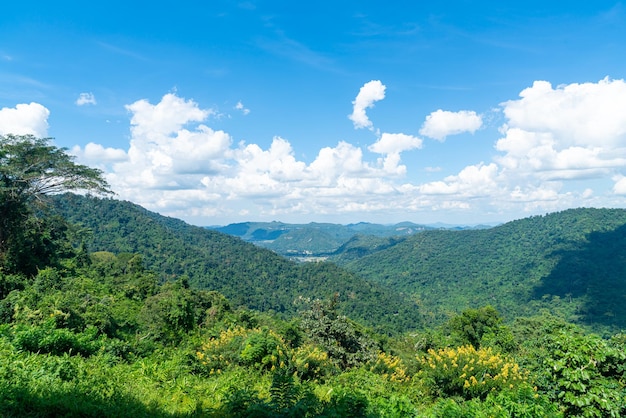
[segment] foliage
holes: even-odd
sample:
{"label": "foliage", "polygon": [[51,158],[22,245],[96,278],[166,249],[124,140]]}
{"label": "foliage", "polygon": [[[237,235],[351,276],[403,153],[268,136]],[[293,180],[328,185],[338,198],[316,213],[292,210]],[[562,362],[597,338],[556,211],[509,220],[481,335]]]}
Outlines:
{"label": "foliage", "polygon": [[67,154],[65,149],[49,145],[50,138],[37,138],[31,135],[7,135],[0,137],[0,271],[11,273],[35,274],[38,267],[43,267],[51,262],[59,250],[56,244],[64,237],[63,223],[57,218],[49,218],[43,219],[37,216],[35,204],[42,204],[45,195],[72,190],[81,190],[108,193],[108,187],[99,170],[74,163],[73,158]]}
{"label": "foliage", "polygon": [[402,361],[399,357],[380,351],[375,360],[370,361],[370,371],[380,375],[384,378],[392,382],[408,382],[410,378]]}
{"label": "foliage", "polygon": [[564,411],[567,416],[605,416],[618,417],[626,415],[626,358],[625,345],[614,341],[607,341],[595,336],[561,332],[543,340],[549,346],[540,373],[543,378],[542,387],[555,401],[564,406]]}
{"label": "foliage", "polygon": [[440,398],[425,416],[453,418],[534,418],[538,417],[553,418],[563,417],[563,415],[556,405],[550,402],[547,396],[538,394],[530,385],[524,384],[513,390],[506,389],[496,393],[489,393],[484,401],[477,398],[466,401],[450,398]]}
{"label": "foliage", "polygon": [[56,328],[54,318],[52,318],[39,326],[33,326],[15,325],[9,329],[8,335],[14,346],[18,349],[35,353],[59,355],[66,353],[69,355],[77,355],[90,356],[104,346],[104,340],[99,338],[97,329],[93,326],[80,333],[75,333],[65,328]]}
{"label": "foliage", "polygon": [[336,301],[332,300],[325,302],[320,300],[308,301],[309,307],[301,312],[302,321],[301,325],[305,333],[314,343],[319,345],[328,352],[329,357],[342,369],[359,365],[372,359],[375,354],[375,342],[348,320],[345,316],[339,315],[336,308]]}
{"label": "foliage", "polygon": [[486,306],[476,309],[466,309],[460,314],[450,319],[447,324],[449,331],[454,339],[456,344],[469,344],[478,349],[483,345],[496,346],[507,351],[513,349],[514,344],[512,335],[509,329],[502,324],[502,320],[498,312],[491,306]]}
{"label": "foliage", "polygon": [[514,388],[525,382],[527,378],[526,374],[520,369],[518,364],[496,353],[490,347],[477,349],[470,345],[454,348],[447,348],[436,350],[430,349],[427,354],[419,359],[422,369],[418,376],[426,381],[428,385],[436,396],[451,397],[458,396],[468,400],[477,397],[483,399],[491,392]]}
{"label": "foliage", "polygon": [[395,291],[410,295],[419,306],[424,322],[431,326],[445,323],[453,316],[467,309],[490,305],[499,311],[507,323],[517,317],[533,315],[543,308],[567,320],[588,326],[597,333],[612,334],[626,327],[626,306],[621,295],[626,293],[626,260],[622,250],[626,244],[626,210],[581,208],[522,219],[484,230],[431,230],[410,236],[394,245],[373,252],[363,251],[363,256],[340,262],[342,266],[373,282],[384,284]]}
{"label": "foliage", "polygon": [[339,370],[335,363],[331,361],[327,352],[318,346],[312,343],[307,343],[295,349],[293,353],[292,364],[299,376],[304,380],[318,380],[322,381],[328,376],[336,374]]}
{"label": "foliage", "polygon": [[299,296],[325,299],[338,295],[338,309],[341,313],[387,334],[396,334],[420,326],[420,314],[415,304],[402,295],[365,280],[330,263],[294,263],[272,252],[228,235],[204,228],[189,225],[180,220],[164,217],[128,202],[67,194],[54,197],[53,202],[57,213],[90,233],[80,237],[90,251],[99,252],[103,251],[115,254],[140,254],[147,269],[156,272],[161,282],[176,280],[180,276],[188,277],[190,287],[216,291],[226,296],[234,307],[241,306],[265,312],[275,312],[288,317],[296,316],[298,307],[293,303]]}

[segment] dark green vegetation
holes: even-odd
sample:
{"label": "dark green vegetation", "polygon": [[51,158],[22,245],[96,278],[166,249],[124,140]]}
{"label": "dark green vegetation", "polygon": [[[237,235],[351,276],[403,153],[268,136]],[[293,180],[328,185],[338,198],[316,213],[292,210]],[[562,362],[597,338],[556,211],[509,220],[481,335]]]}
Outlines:
{"label": "dark green vegetation", "polygon": [[[626,328],[626,259],[623,250],[626,246],[626,209],[573,209],[557,213],[527,218],[485,230],[445,231],[426,231],[377,250],[367,244],[355,245],[336,259],[339,264],[367,279],[408,295],[437,323],[470,307],[493,305],[509,320],[545,309],[569,320],[590,327],[598,332],[613,332]],[[362,251],[363,257],[354,258],[355,251]]]}
{"label": "dark green vegetation", "polygon": [[[9,214],[24,220],[13,219],[3,233],[7,243],[0,251],[0,416],[15,417],[502,417],[617,417],[626,415],[626,337],[622,334],[601,338],[546,312],[505,322],[495,308],[488,306],[462,310],[441,324],[384,336],[340,313],[348,304],[338,296],[308,298],[302,293],[292,301],[293,310],[262,312],[245,308],[174,269],[187,266],[183,250],[199,258],[193,245],[177,249],[185,240],[216,241],[203,256],[217,252],[205,274],[231,274],[223,282],[242,280],[255,285],[239,264],[250,257],[246,266],[260,277],[294,268],[315,276],[314,264],[297,267],[267,252],[221,234],[203,231],[124,203],[104,199],[74,198],[101,217],[102,228],[72,225],[35,202],[45,202],[45,192]],[[90,248],[99,232],[112,244],[146,249],[145,253]],[[16,191],[8,180],[0,191],[0,202],[11,202]],[[8,255],[28,253],[33,248],[46,250],[22,264]],[[354,277],[326,264],[318,265],[328,277]],[[22,154],[2,154],[19,168]],[[7,179],[21,185],[19,170],[12,170]],[[7,139],[0,137],[0,151],[5,152]],[[142,234],[153,234],[153,249]],[[63,196],[54,202],[72,202],[72,196]],[[104,232],[115,229],[124,230],[124,236]],[[20,239],[27,236],[44,236],[46,240]],[[132,231],[138,225],[148,232]],[[32,141],[35,148],[48,145]],[[97,182],[100,173],[89,173]],[[325,295],[320,287],[311,292]],[[107,215],[105,209],[120,213]]]}
{"label": "dark green vegetation", "polygon": [[279,222],[246,222],[211,228],[230,235],[236,236],[246,241],[251,242],[287,257],[295,257],[318,256],[326,257],[331,255],[347,242],[356,236],[389,237],[394,236],[408,236],[425,230],[432,229],[432,227],[405,222],[394,225],[383,225],[368,223],[361,223],[344,225],[324,223],[290,224]]}
{"label": "dark green vegetation", "polygon": [[294,302],[299,296],[313,298],[330,298],[338,294],[340,311],[354,319],[358,319],[382,332],[391,333],[415,328],[420,322],[419,311],[415,304],[375,283],[369,282],[330,263],[297,264],[270,251],[225,234],[189,225],[179,220],[158,215],[131,203],[110,199],[92,198],[68,194],[54,197],[53,202],[56,213],[79,227],[82,243],[91,251],[109,251],[115,253],[140,253],[148,269],[158,272],[160,281],[167,281],[185,275],[193,287],[219,291],[235,304],[262,311],[270,311],[291,315],[298,310]]}
{"label": "dark green vegetation", "polygon": [[0,136],[0,266],[7,272],[23,271],[33,274],[41,264],[51,262],[63,249],[55,246],[61,226],[57,219],[38,216],[32,211],[37,206],[40,212],[45,206],[43,201],[46,195],[69,190],[84,190],[107,193],[107,184],[102,178],[99,170],[76,164],[63,150],[50,145],[48,139],[41,139],[30,136]]}

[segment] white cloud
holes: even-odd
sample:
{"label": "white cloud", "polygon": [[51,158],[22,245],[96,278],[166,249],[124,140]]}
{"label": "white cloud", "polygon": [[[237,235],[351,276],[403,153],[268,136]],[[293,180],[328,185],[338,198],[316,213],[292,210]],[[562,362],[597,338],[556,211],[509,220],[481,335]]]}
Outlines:
{"label": "white cloud", "polygon": [[498,167],[494,162],[487,165],[480,163],[481,164],[467,166],[456,175],[449,176],[440,181],[422,184],[419,188],[420,192],[429,195],[457,195],[457,197],[473,198],[493,195],[498,192]]}
{"label": "white cloud", "polygon": [[385,158],[379,159],[378,164],[383,167],[384,171],[389,174],[398,175],[402,176],[406,174],[407,169],[405,165],[400,165],[400,153],[407,150],[418,149],[422,147],[422,140],[413,136],[400,133],[395,134],[387,133],[383,133],[377,141],[368,147],[370,151],[381,154],[385,154]]}
{"label": "white cloud", "polygon": [[246,108],[240,100],[235,106],[235,109],[241,111],[244,115],[248,115],[250,113],[250,109]]}
{"label": "white cloud", "polygon": [[[192,131],[183,127],[193,122],[202,122],[212,114],[211,110],[200,109],[196,103],[180,98],[173,94],[166,94],[157,105],[152,105],[146,100],[140,100],[126,107],[132,113],[131,122],[131,139],[127,160],[114,164],[110,179],[111,184],[120,188],[120,194],[129,198],[142,194],[141,188],[150,188],[156,190],[164,190],[166,194],[171,194],[172,189],[191,189],[199,187],[203,175],[228,169],[227,161],[231,143],[231,137],[223,131],[215,131],[203,124],[197,125]],[[157,204],[151,200],[150,205]]]}
{"label": "white cloud", "polygon": [[204,121],[209,116],[215,112],[212,110],[206,110],[200,109],[196,103],[191,100],[187,101],[171,93],[165,95],[157,105],[152,105],[146,100],[139,100],[125,107],[132,113],[131,124],[131,132],[136,139],[149,140],[163,138],[179,130],[188,123]]}
{"label": "white cloud", "polygon": [[444,111],[440,109],[427,116],[420,130],[420,134],[436,139],[443,142],[447,136],[468,132],[472,134],[482,126],[482,117],[475,112],[464,110],[457,112]]}
{"label": "white cloud", "polygon": [[389,133],[383,133],[377,142],[368,147],[370,151],[381,154],[398,154],[402,152],[414,149],[418,149],[422,147],[422,139],[413,136],[400,133],[395,134]]}
{"label": "white cloud", "polygon": [[98,104],[93,93],[80,93],[80,94],[76,101],[75,100],[75,104],[79,106],[90,105],[94,105]]}
{"label": "white cloud", "polygon": [[533,86],[521,91],[519,100],[513,100],[502,103],[503,112],[507,119],[507,129],[518,128],[531,132],[549,133],[559,145],[560,149],[570,145],[611,147],[620,144],[626,137],[626,83],[622,80],[612,80],[606,78],[596,83],[590,83],[562,85],[554,88],[547,81],[534,81]]}
{"label": "white cloud", "polygon": [[12,134],[19,135],[33,135],[37,137],[46,137],[48,128],[48,118],[50,113],[48,109],[41,104],[33,102],[29,104],[19,104],[14,108],[4,108],[0,109],[0,135]]}
{"label": "white cloud", "polygon": [[378,80],[373,80],[364,84],[353,102],[353,113],[347,117],[353,122],[355,129],[366,128],[373,129],[373,125],[366,113],[366,109],[373,107],[375,102],[385,98],[385,91],[386,87]]}
{"label": "white cloud", "polygon": [[538,81],[520,93],[520,99],[508,101],[502,104],[504,114],[507,119],[501,130],[505,136],[496,142],[495,148],[504,154],[494,158],[510,175],[541,180],[564,180],[594,178],[606,178],[626,164],[626,149],[623,144],[626,136],[626,84],[623,80],[612,81],[606,78],[596,83],[562,85],[553,90],[550,83]]}
{"label": "white cloud", "polygon": [[[446,214],[454,214],[454,222],[462,222],[462,214],[482,220],[491,216],[508,217],[606,202],[626,204],[626,177],[625,114],[622,106],[624,82],[605,79],[597,83],[553,87],[539,81],[521,93],[519,99],[500,104],[505,122],[493,140],[492,156],[482,162],[468,161],[452,173],[444,161],[428,162],[438,167],[417,170],[402,164],[401,153],[422,148],[422,139],[403,133],[382,133],[367,149],[344,140],[320,149],[310,163],[298,160],[296,151],[287,139],[276,136],[266,148],[254,143],[236,143],[227,132],[215,130],[208,126],[214,110],[202,108],[194,101],[167,94],[155,105],[143,99],[129,105],[131,140],[127,151],[90,144],[74,152],[82,159],[106,164],[109,182],[120,196],[166,214],[209,224],[228,219],[241,220],[241,213],[259,219],[287,219],[292,215],[304,220],[325,215],[344,216],[343,220],[363,220],[364,215],[376,213],[385,219],[412,218],[434,212],[439,221]],[[454,112],[437,111],[430,114],[420,132],[438,140],[458,132],[474,132],[482,126],[482,118],[470,111]],[[356,110],[350,118],[356,127],[374,127],[364,111],[384,96],[384,86],[377,80],[364,85],[353,103]],[[366,159],[364,150],[380,155]],[[611,106],[621,106],[622,112],[613,111]],[[603,181],[605,190],[596,188]]]}
{"label": "white cloud", "polygon": [[367,176],[371,171],[370,166],[363,162],[363,153],[361,149],[343,141],[335,147],[325,147],[320,150],[316,159],[310,165],[309,169],[315,179],[321,180],[321,184],[328,185],[342,175],[347,176]]}
{"label": "white cloud", "polygon": [[626,176],[622,175],[618,175],[613,177],[613,181],[615,182],[613,188],[613,192],[618,195],[626,195]]}
{"label": "white cloud", "polygon": [[82,163],[92,165],[101,165],[111,163],[115,163],[128,160],[128,156],[124,150],[108,147],[106,148],[101,145],[90,142],[83,148],[76,146],[71,149],[70,153],[78,158]]}

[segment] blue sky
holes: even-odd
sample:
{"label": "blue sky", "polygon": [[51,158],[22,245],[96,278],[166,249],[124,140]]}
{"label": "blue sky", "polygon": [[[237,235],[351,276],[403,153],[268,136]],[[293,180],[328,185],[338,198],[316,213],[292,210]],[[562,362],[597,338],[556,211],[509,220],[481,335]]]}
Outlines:
{"label": "blue sky", "polygon": [[500,222],[575,207],[626,207],[626,6],[618,2],[469,2],[379,2],[357,1],[304,3],[275,1],[179,1],[167,7],[115,1],[99,4],[33,1],[4,5],[0,20],[0,132],[54,137],[54,144],[67,148],[80,162],[103,169],[118,197],[201,226],[255,220],[391,223],[398,221],[464,223]]}

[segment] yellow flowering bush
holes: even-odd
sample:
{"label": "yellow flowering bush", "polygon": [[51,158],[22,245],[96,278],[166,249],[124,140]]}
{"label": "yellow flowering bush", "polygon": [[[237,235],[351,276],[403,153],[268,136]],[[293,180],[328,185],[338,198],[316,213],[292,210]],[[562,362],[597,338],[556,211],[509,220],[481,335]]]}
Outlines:
{"label": "yellow flowering bush", "polygon": [[470,344],[456,348],[447,348],[436,350],[429,350],[428,354],[418,359],[421,369],[419,375],[431,387],[437,396],[460,396],[466,399],[479,398],[485,398],[490,392],[505,389],[512,389],[526,381],[526,373],[520,370],[518,364],[496,353],[490,348],[481,348],[477,350]]}
{"label": "yellow flowering bush", "polygon": [[267,328],[253,330],[247,337],[244,342],[239,357],[243,364],[257,367],[263,369],[269,369],[274,370],[279,367],[284,368],[290,363],[291,357],[290,353],[282,337],[274,331]]}
{"label": "yellow flowering bush", "polygon": [[306,344],[299,347],[294,350],[292,360],[300,378],[304,380],[309,380],[320,379],[339,370],[329,357],[328,353],[320,348],[319,346],[311,344]]}
{"label": "yellow flowering bush", "polygon": [[218,337],[212,338],[201,346],[195,356],[201,366],[201,368],[210,374],[219,373],[226,368],[235,364],[256,367],[260,369],[273,370],[279,367],[283,368],[290,364],[292,353],[287,347],[281,336],[274,331],[267,328],[246,329],[239,326],[222,331]]}
{"label": "yellow flowering bush", "polygon": [[218,337],[212,338],[202,345],[196,353],[196,359],[203,370],[210,374],[219,373],[224,369],[238,362],[242,346],[245,340],[254,330],[246,329],[237,325],[237,327],[227,329],[221,331]]}
{"label": "yellow flowering bush", "polygon": [[379,352],[374,360],[370,362],[370,371],[379,374],[386,379],[393,382],[406,382],[410,380],[405,368],[400,358],[384,352]]}

